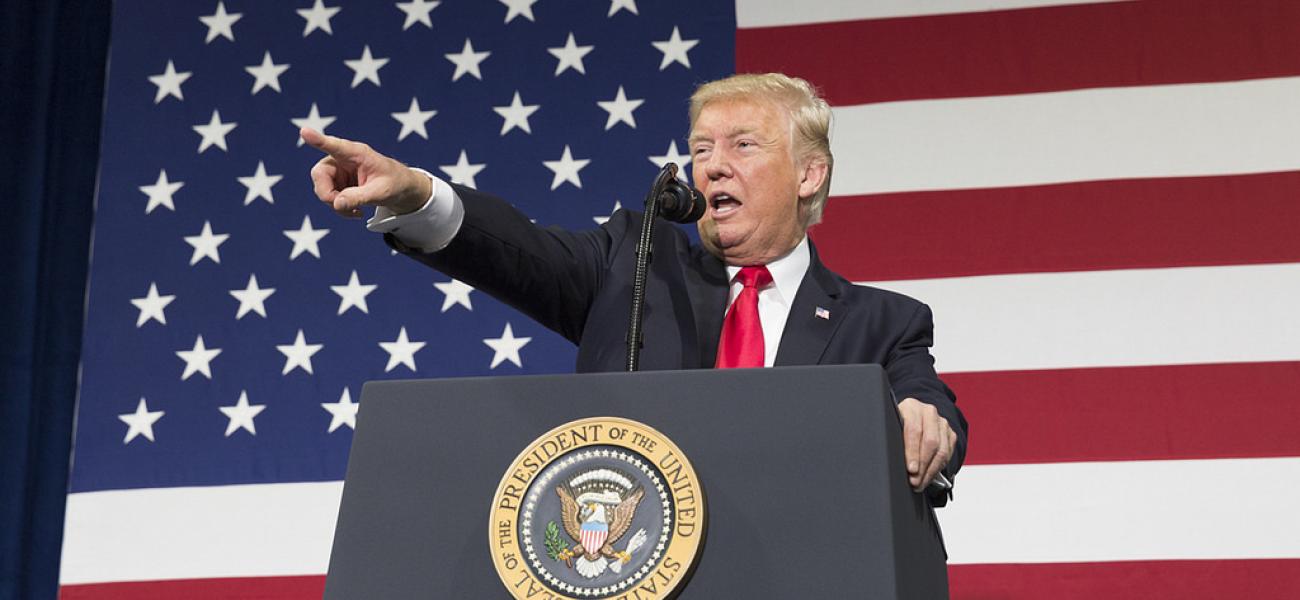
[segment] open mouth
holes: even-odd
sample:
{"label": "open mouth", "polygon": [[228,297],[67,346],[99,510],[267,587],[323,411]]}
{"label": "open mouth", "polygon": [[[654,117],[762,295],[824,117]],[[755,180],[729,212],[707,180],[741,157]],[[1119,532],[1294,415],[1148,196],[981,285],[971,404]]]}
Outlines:
{"label": "open mouth", "polygon": [[719,193],[714,195],[709,199],[709,204],[713,212],[714,217],[721,217],[733,212],[739,208],[743,203],[739,200],[725,193]]}

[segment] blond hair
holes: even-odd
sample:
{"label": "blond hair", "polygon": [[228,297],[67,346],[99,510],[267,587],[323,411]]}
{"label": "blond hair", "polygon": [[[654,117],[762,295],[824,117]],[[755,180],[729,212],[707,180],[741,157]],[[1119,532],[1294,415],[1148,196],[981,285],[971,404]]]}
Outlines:
{"label": "blond hair", "polygon": [[806,164],[809,160],[820,159],[825,161],[827,168],[825,180],[807,203],[804,228],[820,222],[829,191],[833,162],[829,139],[831,111],[826,101],[820,97],[815,87],[806,80],[777,73],[760,74],[740,74],[703,84],[691,96],[689,113],[692,130],[704,106],[714,101],[746,99],[771,102],[785,109],[791,123],[792,151],[797,162]]}

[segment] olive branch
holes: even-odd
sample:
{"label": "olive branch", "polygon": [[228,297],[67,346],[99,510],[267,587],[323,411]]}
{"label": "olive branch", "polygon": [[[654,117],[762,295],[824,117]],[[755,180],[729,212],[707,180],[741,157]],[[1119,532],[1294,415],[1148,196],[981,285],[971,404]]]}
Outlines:
{"label": "olive branch", "polygon": [[552,521],[547,524],[544,541],[547,554],[552,559],[565,562],[567,564],[573,553],[568,550],[568,544],[560,535],[559,529],[555,522]]}

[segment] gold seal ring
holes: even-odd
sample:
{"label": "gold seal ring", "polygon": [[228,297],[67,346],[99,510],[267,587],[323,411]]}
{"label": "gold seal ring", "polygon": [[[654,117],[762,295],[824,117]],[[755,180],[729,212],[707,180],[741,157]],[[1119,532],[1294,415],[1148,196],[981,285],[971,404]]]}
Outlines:
{"label": "gold seal ring", "polygon": [[647,600],[672,597],[688,579],[702,546],[707,521],[703,491],[696,473],[684,453],[665,435],[642,423],[618,417],[591,417],[563,424],[542,435],[524,449],[505,472],[494,497],[489,522],[489,543],[496,571],[514,598],[631,599]]}

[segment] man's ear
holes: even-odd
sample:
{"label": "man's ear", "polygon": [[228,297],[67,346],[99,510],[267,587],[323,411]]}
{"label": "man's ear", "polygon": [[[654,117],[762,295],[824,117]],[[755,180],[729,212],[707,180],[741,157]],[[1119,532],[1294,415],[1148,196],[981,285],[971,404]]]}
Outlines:
{"label": "man's ear", "polygon": [[829,170],[827,162],[823,157],[816,157],[807,161],[802,167],[801,178],[798,191],[798,195],[801,200],[807,200],[816,194],[826,180]]}

